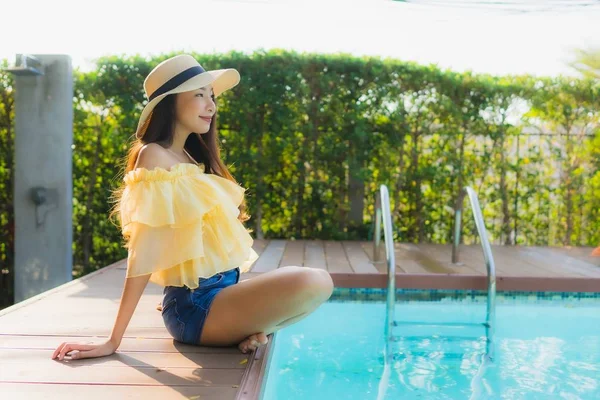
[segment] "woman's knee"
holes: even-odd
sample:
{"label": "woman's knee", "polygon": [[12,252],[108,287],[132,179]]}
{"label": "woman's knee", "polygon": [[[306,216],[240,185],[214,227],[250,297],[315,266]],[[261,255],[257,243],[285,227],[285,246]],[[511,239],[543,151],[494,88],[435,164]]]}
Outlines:
{"label": "woman's knee", "polygon": [[294,284],[293,286],[296,294],[304,300],[317,303],[322,303],[328,300],[332,293],[334,287],[332,279],[329,273],[325,270],[313,268],[291,266],[285,268],[290,270]]}

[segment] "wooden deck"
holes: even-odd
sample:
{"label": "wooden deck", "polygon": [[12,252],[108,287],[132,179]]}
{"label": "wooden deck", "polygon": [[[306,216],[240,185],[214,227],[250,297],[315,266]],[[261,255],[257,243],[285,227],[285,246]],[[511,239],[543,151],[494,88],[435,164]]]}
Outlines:
{"label": "wooden deck", "polygon": [[[254,399],[259,389],[268,347],[247,357],[233,348],[208,348],[184,345],[173,341],[163,326],[161,315],[156,309],[162,295],[161,287],[150,284],[142,297],[117,353],[109,357],[69,362],[61,362],[49,359],[53,351],[61,341],[93,341],[108,337],[118,308],[125,272],[126,264],[122,261],[22,302],[0,312],[0,394],[3,399],[43,398],[48,399],[84,398],[88,400],[112,398],[177,399]],[[588,257],[592,248],[575,248],[571,249],[494,247],[499,290],[517,290],[600,291],[600,258]],[[244,274],[243,280],[288,264],[325,269],[331,272],[337,287],[386,287],[385,262],[372,263],[372,242],[256,240],[254,249],[261,255],[250,273]],[[455,266],[450,263],[450,246],[396,244],[397,287],[485,289],[485,270],[480,248],[476,246],[464,246],[461,252],[463,265]]]}

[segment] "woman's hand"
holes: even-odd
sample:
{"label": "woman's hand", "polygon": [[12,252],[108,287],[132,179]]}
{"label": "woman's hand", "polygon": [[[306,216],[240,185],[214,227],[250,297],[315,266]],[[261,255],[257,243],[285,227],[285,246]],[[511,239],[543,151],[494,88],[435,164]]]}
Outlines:
{"label": "woman's hand", "polygon": [[149,280],[151,274],[143,275],[125,279],[125,283],[117,315],[113,329],[111,333],[106,341],[98,344],[88,343],[61,343],[54,352],[51,358],[54,359],[63,360],[65,356],[70,357],[70,359],[80,359],[107,356],[113,354],[120,345],[123,335],[144,290]]}
{"label": "woman's hand", "polygon": [[116,351],[117,347],[112,341],[108,340],[107,341],[99,344],[70,343],[64,342],[59,345],[52,355],[52,359],[62,360],[66,356],[72,359],[79,359],[99,357],[111,355]]}

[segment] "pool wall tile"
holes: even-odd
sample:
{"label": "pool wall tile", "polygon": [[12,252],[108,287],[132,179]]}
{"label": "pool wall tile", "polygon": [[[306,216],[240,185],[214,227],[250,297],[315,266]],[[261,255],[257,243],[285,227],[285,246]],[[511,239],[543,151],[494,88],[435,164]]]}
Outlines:
{"label": "pool wall tile", "polygon": [[[600,300],[600,292],[530,292],[508,291],[498,291],[496,295],[496,302],[501,304],[505,303],[524,302],[535,304],[542,303],[556,303],[568,301],[576,301],[582,303],[594,303]],[[439,289],[424,290],[422,289],[396,289],[396,302],[448,301],[457,302],[465,301],[474,302],[487,302],[487,291],[475,290],[461,290]],[[370,288],[336,288],[333,293],[330,299],[331,302],[363,302],[386,301],[386,289]]]}

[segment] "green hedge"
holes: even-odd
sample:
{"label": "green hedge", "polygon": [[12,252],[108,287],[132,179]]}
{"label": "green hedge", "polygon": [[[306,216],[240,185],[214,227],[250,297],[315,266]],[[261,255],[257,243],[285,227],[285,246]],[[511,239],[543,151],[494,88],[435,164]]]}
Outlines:
{"label": "green hedge", "polygon": [[[451,237],[452,209],[460,186],[471,185],[479,192],[491,238],[497,243],[537,245],[597,245],[600,241],[598,211],[600,203],[599,147],[600,85],[593,81],[562,78],[498,77],[453,72],[396,60],[335,55],[300,54],[284,51],[195,55],[206,68],[236,67],[242,75],[242,84],[218,99],[223,156],[239,183],[248,188],[249,224],[261,238],[369,239],[375,192],[382,182],[390,188],[397,241],[447,243]],[[79,276],[126,256],[118,229],[107,220],[110,192],[121,178],[115,167],[123,159],[144,101],[142,81],[153,66],[173,53],[149,60],[138,56],[101,58],[93,72],[76,73],[74,144],[74,263]],[[13,119],[11,77],[0,72],[0,182],[2,186],[0,254],[3,269],[9,269],[12,213],[11,182]],[[468,221],[466,240],[473,240],[473,225]]]}

